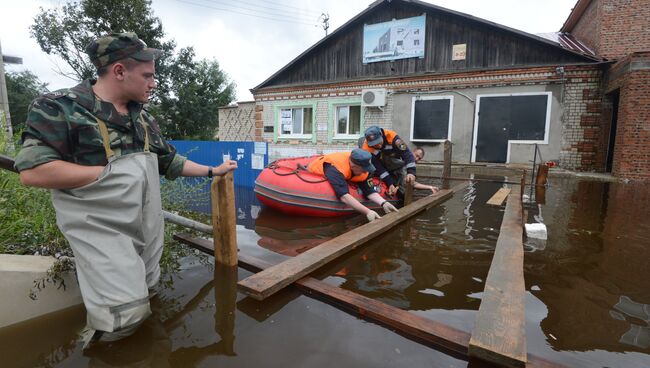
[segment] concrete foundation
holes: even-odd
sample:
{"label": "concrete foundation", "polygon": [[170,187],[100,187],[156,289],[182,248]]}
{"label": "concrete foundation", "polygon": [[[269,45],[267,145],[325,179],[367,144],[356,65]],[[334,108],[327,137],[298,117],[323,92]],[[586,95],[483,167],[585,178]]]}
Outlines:
{"label": "concrete foundation", "polygon": [[0,254],[0,294],[3,300],[0,304],[0,328],[8,326],[73,306],[81,304],[82,300],[76,277],[72,272],[62,275],[66,288],[57,288],[58,284],[46,283],[44,288],[36,292],[36,300],[30,299],[30,291],[35,286],[35,281],[46,277],[47,271],[55,262],[55,258],[42,256]]}

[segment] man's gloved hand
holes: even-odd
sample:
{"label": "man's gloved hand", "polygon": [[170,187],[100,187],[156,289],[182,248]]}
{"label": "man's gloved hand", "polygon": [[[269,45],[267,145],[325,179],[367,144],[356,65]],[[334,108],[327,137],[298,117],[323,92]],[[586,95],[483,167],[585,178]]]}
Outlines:
{"label": "man's gloved hand", "polygon": [[370,211],[367,214],[366,212],[366,216],[369,222],[371,222],[377,219],[382,218],[377,214],[378,213],[372,210],[368,210]]}
{"label": "man's gloved hand", "polygon": [[394,212],[398,212],[398,210],[394,205],[387,201],[385,201],[381,205],[386,214],[387,213]]}

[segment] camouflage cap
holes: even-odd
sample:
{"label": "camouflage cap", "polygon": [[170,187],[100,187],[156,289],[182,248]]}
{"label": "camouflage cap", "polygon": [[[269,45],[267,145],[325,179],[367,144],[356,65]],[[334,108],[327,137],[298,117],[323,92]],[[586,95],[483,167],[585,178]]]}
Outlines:
{"label": "camouflage cap", "polygon": [[87,46],[85,51],[89,56],[91,61],[98,69],[122,59],[129,57],[141,61],[149,61],[154,60],[162,54],[159,49],[148,48],[145,42],[138,38],[136,34],[132,32],[127,32],[123,33],[113,33],[94,40]]}

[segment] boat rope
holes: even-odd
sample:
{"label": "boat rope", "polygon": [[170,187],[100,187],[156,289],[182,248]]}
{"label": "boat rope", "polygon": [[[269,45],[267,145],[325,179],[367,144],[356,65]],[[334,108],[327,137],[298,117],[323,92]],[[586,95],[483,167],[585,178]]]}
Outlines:
{"label": "boat rope", "polygon": [[[310,180],[305,178],[300,175],[300,171],[307,171],[306,167],[298,163],[296,169],[291,170],[291,167],[278,165],[277,162],[274,162],[270,164],[269,163],[268,168],[272,169],[273,173],[279,176],[283,176],[296,175],[300,179],[305,182],[314,184],[324,182],[328,180],[325,178],[318,180]],[[292,171],[285,173],[281,173],[276,170],[280,168]]]}

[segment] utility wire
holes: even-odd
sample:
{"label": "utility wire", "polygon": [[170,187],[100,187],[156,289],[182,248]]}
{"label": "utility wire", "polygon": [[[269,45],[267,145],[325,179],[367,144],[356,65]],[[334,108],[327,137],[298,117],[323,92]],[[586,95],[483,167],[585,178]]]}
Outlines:
{"label": "utility wire", "polygon": [[311,15],[318,16],[319,11],[313,12],[315,11],[304,10],[304,8],[294,6],[277,2],[273,1],[268,1],[268,0],[264,2],[266,3],[273,4],[288,8],[293,8],[306,13],[307,14]]}
{"label": "utility wire", "polygon": [[[288,8],[284,8],[272,7],[261,5],[257,3],[247,2],[248,1],[237,0],[236,3],[226,1],[214,0],[205,0],[203,1],[214,3],[221,5],[236,7],[240,7],[249,10],[260,12],[265,12],[265,10],[259,10],[260,8],[267,9],[281,16],[287,16],[287,13],[294,13],[296,16],[314,18],[316,18],[320,15],[317,13],[306,13],[299,10],[292,10]],[[252,6],[256,8],[251,9],[240,6],[239,4],[244,4]]]}
{"label": "utility wire", "polygon": [[229,12],[265,19],[277,21],[294,23],[312,26],[318,26],[314,23],[308,23],[290,18],[291,17],[287,17],[280,19],[267,16],[246,13],[230,9],[222,8],[217,7],[188,1],[184,0],[175,0],[179,2],[201,7]]}

